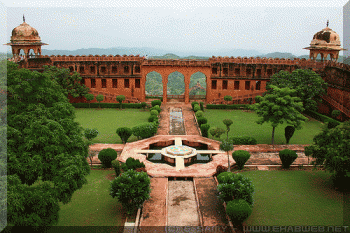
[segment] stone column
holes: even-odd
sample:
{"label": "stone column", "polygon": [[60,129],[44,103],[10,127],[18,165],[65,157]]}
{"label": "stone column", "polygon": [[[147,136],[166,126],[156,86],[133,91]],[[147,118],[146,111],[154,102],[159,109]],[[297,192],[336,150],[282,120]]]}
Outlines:
{"label": "stone column", "polygon": [[160,74],[162,75],[163,87],[163,104],[166,104],[167,102],[167,88],[168,78],[168,74]]}
{"label": "stone column", "polygon": [[187,74],[184,74],[185,90],[185,102],[186,104],[189,103],[189,88],[190,80],[190,76],[187,72]]}

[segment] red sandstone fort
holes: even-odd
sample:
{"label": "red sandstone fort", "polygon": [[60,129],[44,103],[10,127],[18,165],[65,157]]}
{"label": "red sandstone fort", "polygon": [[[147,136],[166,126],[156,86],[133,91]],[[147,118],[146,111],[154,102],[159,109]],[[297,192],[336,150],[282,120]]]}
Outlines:
{"label": "red sandstone fort", "polygon": [[[278,59],[254,57],[247,58],[235,57],[212,57],[207,60],[189,60],[179,59],[175,60],[167,59],[147,59],[138,55],[123,56],[117,55],[61,56],[41,56],[41,46],[46,44],[42,43],[37,30],[24,22],[12,30],[11,42],[7,44],[12,47],[13,58],[11,59],[19,64],[21,68],[25,68],[42,72],[44,64],[68,69],[72,72],[77,71],[81,74],[83,84],[90,88],[90,92],[95,95],[103,94],[105,98],[103,102],[116,103],[116,95],[126,95],[126,102],[144,102],[146,98],[145,86],[147,74],[153,71],[157,72],[162,76],[163,90],[163,103],[168,102],[167,89],[168,78],[170,74],[177,71],[184,75],[185,88],[184,97],[185,104],[190,102],[189,87],[191,76],[198,71],[206,76],[206,90],[205,103],[222,103],[224,95],[230,95],[235,100],[243,102],[265,92],[266,83],[272,75],[282,70],[291,72],[296,69],[311,69],[320,75],[328,84],[327,94],[323,97],[323,102],[318,105],[319,112],[327,114],[336,109],[341,111],[341,119],[350,119],[350,65],[337,62],[339,51],[342,50],[339,35],[331,29],[328,26],[314,35],[309,47],[304,48],[310,50],[310,59]],[[85,97],[76,98],[70,97],[70,102],[86,102]],[[321,61],[316,61],[317,54],[321,54]],[[30,50],[34,51],[35,56],[29,56]],[[25,53],[24,57],[19,56],[22,49]],[[331,60],[325,60],[329,55]],[[202,88],[197,84],[196,88]]]}

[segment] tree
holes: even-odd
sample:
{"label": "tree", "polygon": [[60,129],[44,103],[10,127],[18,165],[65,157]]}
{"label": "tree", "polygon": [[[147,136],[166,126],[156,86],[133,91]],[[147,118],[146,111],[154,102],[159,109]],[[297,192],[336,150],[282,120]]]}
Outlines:
{"label": "tree", "polygon": [[281,71],[278,73],[273,75],[270,80],[266,87],[267,90],[271,90],[271,85],[276,86],[283,88],[287,87],[296,90],[296,96],[300,98],[303,103],[303,109],[316,110],[317,105],[317,101],[321,101],[321,96],[326,93],[327,84],[324,81],[318,74],[311,70],[307,69],[298,69],[290,73],[286,71]]}
{"label": "tree", "polygon": [[117,129],[116,132],[121,139],[124,145],[125,144],[126,144],[127,141],[132,134],[132,130],[130,128],[126,127],[121,127]]}
{"label": "tree", "polygon": [[348,185],[350,181],[350,120],[341,124],[334,128],[330,129],[325,125],[322,130],[322,132],[315,136],[313,140],[314,142],[312,145],[305,147],[305,153],[307,156],[311,156],[317,160],[314,162],[314,166],[323,165],[326,170],[332,173],[332,178],[336,187],[342,189]]}
{"label": "tree", "polygon": [[86,128],[84,131],[84,135],[87,140],[88,140],[90,145],[92,144],[91,140],[97,137],[99,132],[98,131],[97,129],[92,129]]}
{"label": "tree", "polygon": [[221,128],[217,127],[215,128],[211,128],[209,131],[211,135],[215,138],[216,138],[220,139],[221,135],[226,132],[225,131],[225,130]]}
{"label": "tree", "polygon": [[43,66],[44,70],[44,73],[46,73],[51,77],[62,87],[67,98],[69,94],[70,95],[75,98],[82,96],[83,96],[89,93],[90,89],[83,84],[81,84],[81,82],[82,78],[78,72],[74,72],[71,76],[69,69],[62,68],[58,68],[55,66]]}
{"label": "tree", "polygon": [[230,130],[230,127],[233,123],[234,122],[230,119],[224,119],[223,122],[226,126],[227,128],[226,132],[227,130],[227,141],[228,139],[228,134]]}
{"label": "tree", "polygon": [[223,97],[225,98],[224,99],[227,103],[228,105],[228,102],[232,100],[232,96],[227,95]]}
{"label": "tree", "polygon": [[90,107],[90,101],[91,101],[96,97],[92,94],[86,94],[85,97],[89,103],[89,109]]}
{"label": "tree", "polygon": [[141,102],[141,105],[143,109],[144,111],[147,105],[146,102]]}
{"label": "tree", "polygon": [[331,117],[337,118],[340,114],[341,112],[338,110],[333,110],[331,114],[333,116]]}
{"label": "tree", "polygon": [[226,152],[228,157],[228,172],[230,172],[230,168],[229,155],[229,151],[232,151],[233,150],[233,146],[232,142],[231,142],[228,140],[223,140],[220,145],[220,150],[221,150]]}
{"label": "tree", "polygon": [[295,129],[293,126],[286,126],[285,128],[285,132],[286,144],[289,144],[289,142],[294,133]]}
{"label": "tree", "polygon": [[100,102],[104,100],[104,96],[101,94],[100,94],[96,96],[96,99],[99,103],[99,109],[100,107]]}
{"label": "tree", "polygon": [[7,183],[8,187],[7,200],[8,222],[15,225],[28,226],[45,226],[54,225],[58,222],[59,202],[65,204],[69,203],[74,192],[82,187],[87,181],[86,177],[90,172],[90,168],[86,159],[88,155],[88,145],[83,139],[83,129],[75,120],[74,107],[70,104],[61,87],[58,83],[53,81],[49,73],[41,73],[24,69],[19,69],[13,66],[8,66],[8,141],[7,148],[8,160]]}
{"label": "tree", "polygon": [[258,124],[262,124],[266,122],[270,122],[273,128],[272,133],[272,145],[274,145],[274,135],[275,129],[279,124],[283,124],[285,122],[289,125],[291,125],[297,129],[301,129],[301,123],[308,119],[300,113],[304,110],[302,103],[298,97],[295,97],[296,91],[289,88],[279,88],[276,86],[271,85],[271,91],[263,97],[256,98],[258,101],[252,107],[256,112],[260,118],[257,122]]}
{"label": "tree", "polygon": [[118,95],[116,98],[116,99],[119,103],[120,105],[120,109],[122,109],[122,101],[126,100],[125,99],[125,96],[123,95]]}

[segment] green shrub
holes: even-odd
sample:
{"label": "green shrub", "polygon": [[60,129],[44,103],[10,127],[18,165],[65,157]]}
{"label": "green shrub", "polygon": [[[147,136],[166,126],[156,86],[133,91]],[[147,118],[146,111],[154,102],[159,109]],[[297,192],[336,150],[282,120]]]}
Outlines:
{"label": "green shrub", "polygon": [[198,102],[194,101],[195,102],[191,102],[192,109],[194,110],[194,106],[198,104]]}
{"label": "green shrub", "polygon": [[210,126],[209,124],[203,124],[200,126],[201,132],[203,137],[208,137],[208,133]]}
{"label": "green shrub", "polygon": [[286,149],[279,151],[279,156],[281,160],[283,168],[289,168],[291,164],[295,161],[298,156],[295,151],[287,149]]}
{"label": "green shrub", "polygon": [[[328,121],[335,121],[337,120],[335,120],[331,118],[326,116],[314,111],[309,110],[305,110],[304,113],[311,117],[324,123],[326,123]],[[341,123],[338,121],[336,122],[338,122]]]}
{"label": "green shrub", "polygon": [[244,220],[245,220],[250,216],[252,212],[252,208],[245,200],[241,199],[236,199],[232,201],[230,201],[228,202],[226,208],[226,213],[229,217],[233,224],[236,225],[242,224]]}
{"label": "green shrub", "polygon": [[92,139],[97,137],[99,132],[98,131],[97,129],[87,129],[89,128],[85,129],[84,134],[85,138],[89,140],[93,140]]}
{"label": "green shrub", "polygon": [[123,95],[118,95],[116,98],[116,99],[119,103],[121,109],[122,107],[122,101],[126,100],[125,99],[125,96]]}
{"label": "green shrub", "polygon": [[128,214],[133,213],[137,208],[141,207],[144,201],[150,198],[150,179],[147,174],[148,173],[142,172],[137,172],[133,170],[128,170],[130,171],[125,172],[120,176],[119,176],[111,182],[110,191],[110,195],[114,198],[115,196],[118,200],[126,210]]}
{"label": "green shrub", "polygon": [[209,131],[210,134],[215,138],[216,138],[220,139],[221,135],[226,132],[224,129],[217,127],[215,128],[211,128]]}
{"label": "green shrub", "polygon": [[161,109],[159,105],[156,105],[149,110],[153,111],[151,110],[157,110],[159,114],[161,111]]}
{"label": "green shrub", "polygon": [[122,168],[124,172],[125,172],[131,169],[134,170],[138,168],[145,168],[145,164],[142,162],[141,162],[137,159],[135,159],[131,157],[129,157],[126,161],[126,163],[122,164]]}
{"label": "green shrub", "polygon": [[255,145],[257,144],[257,140],[255,138],[247,136],[239,136],[235,137],[229,137],[229,139],[232,143],[234,145]]}
{"label": "green shrub", "polygon": [[132,134],[132,130],[130,128],[126,127],[121,127],[117,129],[116,132],[121,139],[123,143],[124,144],[125,144]]}
{"label": "green shrub", "polygon": [[148,119],[148,122],[153,122],[157,120],[159,118],[155,115],[151,115]]}
{"label": "green shrub", "polygon": [[227,171],[227,168],[222,165],[218,165],[216,169],[216,174],[217,176],[222,173]]}
{"label": "green shrub", "polygon": [[331,114],[333,118],[334,117],[335,118],[339,116],[341,112],[338,110],[333,110]]}
{"label": "green shrub", "polygon": [[232,96],[226,95],[225,97],[224,95],[224,100],[228,102],[228,101],[232,101]]}
{"label": "green shrub", "polygon": [[155,105],[161,106],[161,102],[162,104],[161,100],[153,100],[151,103],[152,107],[157,106]]}
{"label": "green shrub", "polygon": [[198,117],[197,120],[199,127],[203,124],[206,124],[207,123],[207,119],[204,117]]}
{"label": "green shrub", "polygon": [[251,179],[248,178],[239,173],[224,172],[217,176],[219,184],[217,187],[217,190],[219,194],[219,199],[227,203],[228,202],[234,199],[243,199],[248,202],[251,206],[253,205],[253,201],[254,187],[252,184]]}
{"label": "green shrub", "polygon": [[202,102],[200,102],[200,107],[201,111],[205,112],[204,111],[204,103]]}
{"label": "green shrub", "polygon": [[155,110],[152,110],[150,111],[151,115],[158,116],[159,112],[158,111],[154,109]]}
{"label": "green shrub", "polygon": [[132,128],[132,132],[134,136],[135,136],[142,139],[148,138],[154,136],[157,132],[158,125],[153,122],[149,123],[144,123],[136,126]]}
{"label": "green shrub", "polygon": [[111,162],[117,158],[117,151],[111,148],[107,148],[100,151],[98,155],[98,158],[101,162],[103,167],[107,168],[111,168]]}
{"label": "green shrub", "polygon": [[243,168],[245,164],[249,159],[251,155],[250,154],[248,151],[241,150],[237,150],[232,153],[232,157],[235,161],[237,165],[240,170],[243,169]]}
{"label": "green shrub", "polygon": [[200,110],[195,113],[195,114],[197,118],[205,116],[204,115],[204,114],[202,110]]}
{"label": "green shrub", "polygon": [[325,122],[327,125],[328,129],[330,129],[334,128],[339,125],[341,124],[337,121],[329,119],[330,120],[326,120]]}
{"label": "green shrub", "polygon": [[114,168],[116,175],[117,178],[121,173],[121,166],[119,161],[117,160],[113,160],[112,163],[111,162],[113,168]]}
{"label": "green shrub", "polygon": [[147,106],[146,102],[141,102],[141,105],[144,110],[145,110],[146,106]]}
{"label": "green shrub", "polygon": [[197,104],[195,105],[193,110],[195,111],[193,112],[196,112],[200,110],[200,106]]}
{"label": "green shrub", "polygon": [[289,144],[289,142],[295,131],[295,128],[292,126],[286,126],[285,128],[285,132],[286,144]]}

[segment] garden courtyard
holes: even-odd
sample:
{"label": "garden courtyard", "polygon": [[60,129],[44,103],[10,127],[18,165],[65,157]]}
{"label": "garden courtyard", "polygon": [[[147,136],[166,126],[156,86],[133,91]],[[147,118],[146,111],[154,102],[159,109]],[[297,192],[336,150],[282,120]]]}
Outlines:
{"label": "garden courtyard", "polygon": [[[209,134],[209,138],[202,137],[190,104],[176,103],[168,103],[161,107],[157,136],[138,141],[134,135],[130,137],[126,144],[122,144],[120,137],[116,133],[116,129],[123,126],[131,127],[146,122],[149,115],[149,110],[135,109],[76,109],[76,120],[85,128],[95,128],[100,132],[89,149],[97,155],[93,159],[94,168],[88,178],[89,183],[74,194],[71,203],[61,206],[59,225],[94,226],[124,226],[126,215],[118,201],[110,197],[106,191],[109,182],[116,177],[113,170],[103,169],[98,169],[100,162],[97,157],[98,152],[106,148],[112,148],[118,151],[118,160],[123,163],[130,157],[137,159],[144,163],[148,174],[151,178],[151,198],[144,203],[139,220],[133,220],[141,232],[146,231],[148,226],[158,226],[157,232],[166,232],[165,226],[207,226],[211,227],[216,226],[219,232],[233,232],[229,226],[223,203],[218,200],[216,173],[218,165],[227,166],[227,154],[223,153],[212,156],[212,161],[205,164],[193,164],[179,171],[168,164],[153,163],[147,160],[145,154],[136,152],[136,149],[148,149],[152,143],[174,141],[179,135],[169,135],[170,123],[170,109],[181,107],[186,135],[181,135],[182,141],[190,141],[206,143],[211,150],[219,150],[220,143]],[[275,145],[271,146],[271,126],[267,124],[259,125],[254,122],[259,118],[254,112],[241,110],[217,110],[207,109],[204,113],[210,125],[224,128],[223,119],[231,119],[233,122],[228,136],[250,136],[256,139],[258,145],[236,145],[233,150],[245,150],[250,152],[251,156],[244,169],[239,171],[230,155],[231,170],[235,173],[240,172],[251,179],[255,189],[254,198],[255,202],[252,214],[243,224],[247,229],[252,226],[277,226],[314,225],[341,226],[343,222],[342,193],[335,190],[329,182],[330,174],[322,170],[312,171],[308,164],[313,160],[305,156],[304,151],[305,145],[311,144],[314,136],[321,132],[322,123],[312,118],[305,122],[301,130],[296,130],[289,145],[285,145],[284,132],[284,125],[277,127],[275,134]],[[278,151],[287,148],[296,151],[299,155],[290,169],[282,169]],[[81,206],[83,200],[88,200],[94,205],[84,205],[84,209],[75,207]],[[190,221],[189,216],[199,216]],[[179,185],[183,191],[175,188]],[[182,218],[187,224],[181,224]],[[187,195],[194,193],[193,197]],[[226,138],[226,133],[221,138]],[[181,182],[174,186],[175,182]],[[78,216],[73,218],[68,216]]]}

